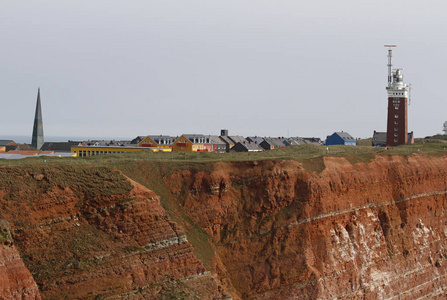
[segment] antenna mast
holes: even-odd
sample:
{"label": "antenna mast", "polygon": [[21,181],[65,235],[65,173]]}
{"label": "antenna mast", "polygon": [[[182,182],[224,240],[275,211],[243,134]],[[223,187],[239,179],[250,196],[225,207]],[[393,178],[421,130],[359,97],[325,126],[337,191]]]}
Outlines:
{"label": "antenna mast", "polygon": [[388,51],[388,85],[387,89],[389,89],[391,88],[392,78],[392,62],[391,64],[392,56],[392,49],[390,48],[397,47],[397,45],[384,45],[384,46],[389,48]]}

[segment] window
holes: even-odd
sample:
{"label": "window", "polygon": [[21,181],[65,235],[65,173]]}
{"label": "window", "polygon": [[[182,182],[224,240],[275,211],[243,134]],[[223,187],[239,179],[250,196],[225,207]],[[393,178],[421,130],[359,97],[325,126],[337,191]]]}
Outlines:
{"label": "window", "polygon": [[397,125],[398,123],[398,121],[394,121],[394,124]]}
{"label": "window", "polygon": [[397,118],[400,116],[396,115],[393,117]]}
{"label": "window", "polygon": [[394,142],[398,142],[398,139],[394,139]]}
{"label": "window", "polygon": [[396,133],[393,134],[395,135],[393,136],[398,137],[398,134]]}
{"label": "window", "polygon": [[395,126],[394,131],[398,131],[398,128],[396,127]]}

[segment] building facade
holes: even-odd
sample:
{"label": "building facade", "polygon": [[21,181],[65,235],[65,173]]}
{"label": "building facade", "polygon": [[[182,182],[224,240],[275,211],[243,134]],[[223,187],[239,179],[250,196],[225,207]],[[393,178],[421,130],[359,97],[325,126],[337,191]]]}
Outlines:
{"label": "building facade", "polygon": [[325,144],[329,146],[330,145],[341,145],[352,146],[356,146],[356,140],[349,133],[345,132],[341,131],[343,132],[336,132],[331,135],[327,137],[326,142]]}
{"label": "building facade", "polygon": [[176,138],[174,137],[161,135],[155,136],[157,135],[151,135],[144,137],[138,144],[139,147],[146,147],[167,148],[172,148],[173,146],[174,141]]}
{"label": "building facade", "polygon": [[172,149],[177,152],[188,152],[192,151],[197,152],[206,152],[208,151],[206,147],[205,148],[205,144],[209,144],[209,140],[202,134],[183,134],[183,135],[176,139],[174,142]]}

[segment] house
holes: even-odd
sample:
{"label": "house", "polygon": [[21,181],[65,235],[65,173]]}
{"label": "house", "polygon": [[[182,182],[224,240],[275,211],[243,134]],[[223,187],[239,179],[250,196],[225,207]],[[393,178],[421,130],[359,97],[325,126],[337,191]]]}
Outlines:
{"label": "house", "polygon": [[227,152],[226,149],[226,144],[219,136],[215,135],[207,135],[206,138],[205,148],[210,152],[214,152],[223,153]]}
{"label": "house", "polygon": [[266,150],[272,150],[287,146],[284,143],[285,138],[276,138],[266,137],[263,142],[260,143],[260,146]]}
{"label": "house", "polygon": [[229,152],[231,148],[235,145],[234,141],[233,141],[227,136],[220,136],[219,138],[223,141],[226,146],[226,152]]}
{"label": "house", "polygon": [[320,138],[310,137],[304,137],[302,138],[306,144],[320,145],[324,144],[323,143]]}
{"label": "house", "polygon": [[231,151],[240,152],[257,152],[264,151],[264,149],[258,144],[254,142],[251,142],[246,140],[246,141],[236,143],[231,149]]}
{"label": "house", "polygon": [[303,138],[297,137],[291,137],[286,139],[282,142],[287,146],[303,145],[307,144],[305,140]]}
{"label": "house", "polygon": [[[387,132],[378,132],[374,131],[372,141],[372,146],[376,146],[385,147],[387,146],[386,141],[387,136]],[[414,144],[414,136],[413,131],[408,133],[408,144]]]}
{"label": "house", "polygon": [[356,146],[356,141],[349,133],[345,132],[341,131],[343,132],[336,132],[331,135],[327,137],[326,141],[326,145],[345,145]]}
{"label": "house", "polygon": [[380,132],[374,131],[372,139],[372,146],[385,147],[386,145],[386,141],[387,133],[385,132]]}
{"label": "house", "polygon": [[138,143],[138,147],[148,147],[167,148],[172,148],[173,146],[174,141],[176,138],[174,137],[162,135],[149,135],[145,137]]}
{"label": "house", "polygon": [[245,141],[246,139],[242,136],[229,136],[228,134],[228,130],[224,129],[221,131],[220,139],[226,144],[226,152],[229,152],[230,150],[236,143],[241,142],[241,143]]}
{"label": "house", "polygon": [[173,151],[184,152],[192,151],[203,152],[208,150],[205,147],[206,142],[207,144],[206,138],[203,134],[184,134],[178,138],[174,141],[173,147]]}
{"label": "house", "polygon": [[6,152],[11,150],[15,150],[18,146],[19,145],[12,140],[0,140],[0,152]]}

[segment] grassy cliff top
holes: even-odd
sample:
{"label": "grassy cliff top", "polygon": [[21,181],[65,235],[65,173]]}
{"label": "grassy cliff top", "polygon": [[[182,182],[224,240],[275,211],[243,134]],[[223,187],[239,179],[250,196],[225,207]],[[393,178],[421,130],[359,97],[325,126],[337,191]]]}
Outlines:
{"label": "grassy cliff top", "polygon": [[447,141],[438,139],[419,139],[412,145],[406,145],[386,148],[382,147],[363,146],[365,142],[360,141],[359,146],[327,146],[305,145],[284,147],[280,149],[261,152],[245,153],[223,153],[189,152],[156,153],[148,152],[128,153],[96,156],[79,158],[37,157],[15,160],[4,160],[0,159],[0,167],[4,165],[18,165],[41,164],[88,165],[107,166],[112,167],[130,162],[142,161],[146,162],[199,163],[225,162],[244,161],[275,160],[293,159],[299,161],[306,161],[313,158],[326,156],[347,157],[354,161],[371,159],[376,155],[409,155],[416,153],[427,155],[442,155],[447,154]]}

